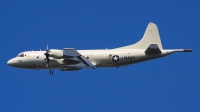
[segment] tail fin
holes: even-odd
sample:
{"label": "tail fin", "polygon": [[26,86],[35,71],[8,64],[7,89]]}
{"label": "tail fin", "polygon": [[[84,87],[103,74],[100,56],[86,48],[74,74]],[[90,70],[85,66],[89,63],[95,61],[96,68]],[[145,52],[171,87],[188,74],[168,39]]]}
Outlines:
{"label": "tail fin", "polygon": [[146,30],[144,34],[142,39],[138,42],[134,44],[118,48],[116,49],[144,49],[144,50],[148,48],[151,44],[157,44],[160,50],[164,49],[162,48],[162,44],[160,38],[158,30],[158,26],[157,28],[156,24],[150,22],[148,25]]}

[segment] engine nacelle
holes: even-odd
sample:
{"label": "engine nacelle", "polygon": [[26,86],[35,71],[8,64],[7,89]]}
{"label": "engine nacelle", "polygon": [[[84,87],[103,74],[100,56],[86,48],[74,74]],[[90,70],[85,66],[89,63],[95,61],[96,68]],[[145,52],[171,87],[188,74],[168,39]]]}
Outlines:
{"label": "engine nacelle", "polygon": [[60,59],[58,58],[63,58],[63,50],[59,50],[51,49],[53,50],[48,50],[50,51],[49,54],[50,57],[56,58]]}

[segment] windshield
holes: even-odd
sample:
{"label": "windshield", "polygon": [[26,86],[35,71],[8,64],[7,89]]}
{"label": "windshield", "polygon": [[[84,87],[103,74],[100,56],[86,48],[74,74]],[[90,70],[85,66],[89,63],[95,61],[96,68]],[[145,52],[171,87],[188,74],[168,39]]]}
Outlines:
{"label": "windshield", "polygon": [[16,56],[18,57],[24,57],[24,53],[21,53]]}

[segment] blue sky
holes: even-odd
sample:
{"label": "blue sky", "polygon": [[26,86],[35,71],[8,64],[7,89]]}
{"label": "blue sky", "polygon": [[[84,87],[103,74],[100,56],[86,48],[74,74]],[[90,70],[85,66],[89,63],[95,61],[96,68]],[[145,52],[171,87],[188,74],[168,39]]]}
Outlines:
{"label": "blue sky", "polygon": [[[1,56],[0,60],[1,64],[0,87],[0,111],[3,112],[9,111],[32,112],[36,111],[41,112],[48,111],[53,112],[57,111],[64,112],[121,112],[123,111],[128,112],[132,111],[137,112],[195,112],[200,111],[200,85],[199,52],[200,30],[199,32],[200,18],[199,1],[195,0],[180,0],[182,1],[167,0],[163,1],[157,0],[152,1],[148,0],[141,0],[137,1],[131,0],[93,0],[89,1],[77,0],[73,0],[69,1],[65,0],[36,0],[32,1],[16,0],[0,0],[0,34]],[[13,68],[7,65],[7,61],[11,58],[15,57],[19,52],[33,50],[45,49],[47,42],[50,48],[54,48],[61,49],[65,48],[88,49],[97,49],[114,48],[134,43],[138,41],[142,37],[147,25],[150,21],[157,24],[159,29],[162,42],[164,49],[191,48],[195,51],[188,53],[176,53],[167,57],[140,63],[126,67],[117,68],[87,69],[74,72],[63,72],[56,69],[55,75],[51,76],[48,70],[25,70]]]}

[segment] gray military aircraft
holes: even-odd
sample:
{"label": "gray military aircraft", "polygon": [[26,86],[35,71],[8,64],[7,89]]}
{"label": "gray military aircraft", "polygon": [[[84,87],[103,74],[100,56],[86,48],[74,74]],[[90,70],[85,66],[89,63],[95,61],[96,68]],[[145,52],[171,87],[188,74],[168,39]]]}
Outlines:
{"label": "gray military aircraft", "polygon": [[51,74],[53,75],[54,71],[54,69],[59,69],[63,71],[67,71],[78,70],[85,68],[111,67],[115,67],[117,68],[121,66],[126,66],[132,64],[149,60],[166,56],[175,52],[190,52],[193,50],[191,49],[163,49],[159,33],[156,24],[150,22],[147,27],[142,39],[136,43],[131,45],[126,46],[113,49],[95,50],[77,50],[74,48],[65,48],[61,50],[55,49],[48,49],[48,44],[46,50],[47,51],[28,51],[22,52],[17,55],[17,57],[11,59],[6,63],[10,66],[18,68],[29,69],[37,69],[35,70],[44,69],[49,69]]}

